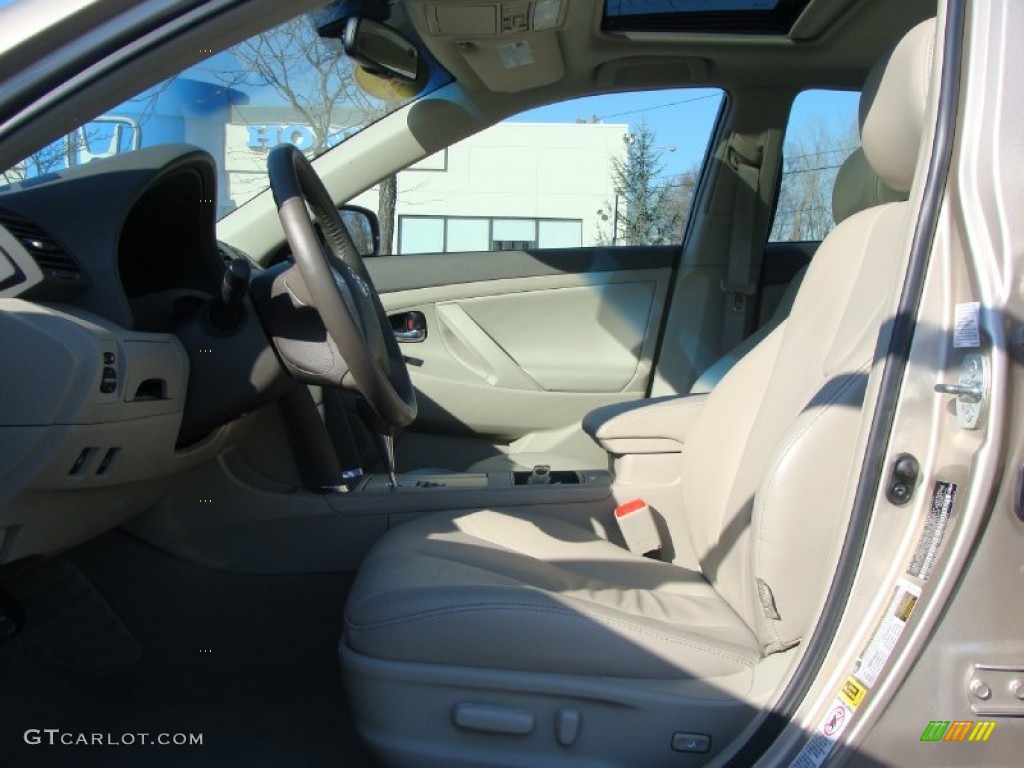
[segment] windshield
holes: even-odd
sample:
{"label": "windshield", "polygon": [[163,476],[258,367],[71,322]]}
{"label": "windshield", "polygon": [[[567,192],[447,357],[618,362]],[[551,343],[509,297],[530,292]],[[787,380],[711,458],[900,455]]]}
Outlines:
{"label": "windshield", "polygon": [[266,158],[270,149],[280,143],[292,143],[315,158],[373,122],[452,79],[434,62],[423,56],[426,84],[423,90],[369,75],[344,54],[337,40],[320,38],[310,16],[303,15],[221,52],[204,51],[208,58],[96,117],[1,173],[0,180],[6,183],[37,179],[112,155],[163,144],[185,142],[199,146],[213,155],[219,170],[217,207],[219,219],[267,188]]}

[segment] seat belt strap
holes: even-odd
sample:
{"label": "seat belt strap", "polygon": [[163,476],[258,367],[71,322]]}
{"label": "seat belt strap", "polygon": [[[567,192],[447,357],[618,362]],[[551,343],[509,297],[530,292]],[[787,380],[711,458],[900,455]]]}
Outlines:
{"label": "seat belt strap", "polygon": [[342,469],[342,482],[359,478],[363,473],[360,456],[356,447],[355,438],[345,412],[345,408],[341,393],[332,388],[323,387],[323,411],[325,426],[339,463]]}
{"label": "seat belt strap", "polygon": [[733,207],[733,222],[727,276],[719,285],[725,294],[722,334],[722,350],[730,350],[740,343],[753,329],[753,314],[763,249],[754,247],[759,186],[764,148],[759,139],[733,134],[727,152],[727,161],[735,176]]}

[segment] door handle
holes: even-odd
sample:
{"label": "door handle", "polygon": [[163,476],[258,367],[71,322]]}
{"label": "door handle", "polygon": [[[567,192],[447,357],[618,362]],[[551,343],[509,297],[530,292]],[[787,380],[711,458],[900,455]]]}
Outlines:
{"label": "door handle", "polygon": [[427,336],[427,327],[424,313],[417,311],[411,311],[388,316],[393,332],[397,341],[401,343],[416,343],[423,342]]}

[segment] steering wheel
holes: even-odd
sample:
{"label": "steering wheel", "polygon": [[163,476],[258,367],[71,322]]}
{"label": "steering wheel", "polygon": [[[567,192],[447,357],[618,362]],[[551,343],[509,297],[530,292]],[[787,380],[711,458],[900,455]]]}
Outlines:
{"label": "steering wheel", "polygon": [[[360,392],[377,416],[392,429],[406,426],[415,419],[417,411],[415,392],[406,365],[375,287],[330,195],[306,156],[291,144],[276,146],[269,154],[268,167],[270,184],[281,222],[305,290],[296,291],[318,314],[329,337],[344,361],[342,377],[324,383]],[[322,240],[314,228],[315,222],[323,233]]]}

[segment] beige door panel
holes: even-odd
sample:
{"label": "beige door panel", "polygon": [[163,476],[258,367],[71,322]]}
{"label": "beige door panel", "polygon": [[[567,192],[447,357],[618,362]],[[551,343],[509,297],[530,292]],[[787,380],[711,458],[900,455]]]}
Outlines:
{"label": "beige door panel", "polygon": [[656,308],[656,281],[599,284],[582,287],[541,290],[462,301],[458,304],[543,390],[562,392],[619,392],[630,388],[643,389],[647,379],[638,382],[638,375],[652,314]]}
{"label": "beige door panel", "polygon": [[530,434],[579,424],[586,413],[602,405],[639,399],[643,392],[595,393],[557,393],[496,387],[413,373],[413,378],[417,390],[419,410],[416,425],[419,430],[452,433],[461,432],[505,442],[515,440]]}
{"label": "beige door panel", "polygon": [[643,397],[647,385],[670,274],[668,268],[515,278],[422,288],[383,294],[382,299],[387,312],[420,311],[427,320],[427,339],[421,343],[403,345],[403,352],[415,361],[409,368],[421,397],[419,429],[516,439],[531,433],[577,424],[587,411],[604,404]]}
{"label": "beige door panel", "polygon": [[505,388],[536,390],[542,389],[494,339],[467,313],[462,304],[455,302],[435,304],[435,326],[448,353],[456,361],[491,386]]}

